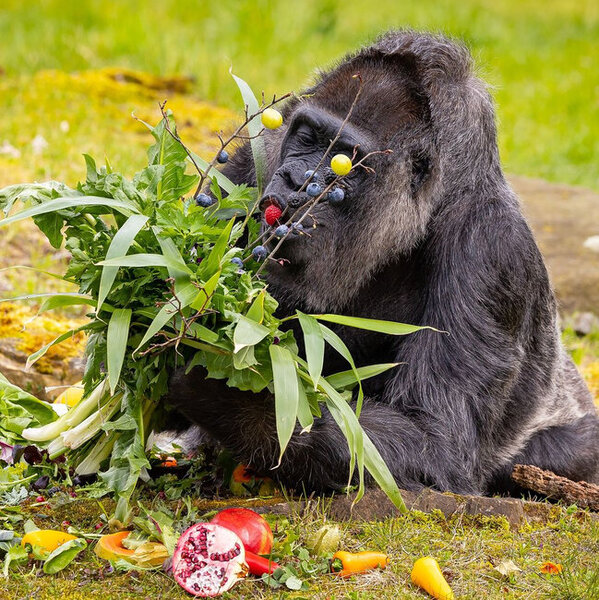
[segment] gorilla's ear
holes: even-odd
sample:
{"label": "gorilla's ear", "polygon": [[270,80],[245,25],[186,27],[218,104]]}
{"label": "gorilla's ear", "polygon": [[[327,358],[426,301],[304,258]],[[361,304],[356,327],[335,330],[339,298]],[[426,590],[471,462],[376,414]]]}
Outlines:
{"label": "gorilla's ear", "polygon": [[416,194],[428,178],[431,170],[431,159],[429,155],[423,151],[421,151],[412,155],[411,168],[411,182],[410,186],[412,195]]}

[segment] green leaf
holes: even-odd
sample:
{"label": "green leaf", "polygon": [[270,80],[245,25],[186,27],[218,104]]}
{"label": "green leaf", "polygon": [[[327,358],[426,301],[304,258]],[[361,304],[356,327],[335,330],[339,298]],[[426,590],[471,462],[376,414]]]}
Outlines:
{"label": "green leaf", "polygon": [[198,271],[198,275],[202,280],[206,280],[213,276],[213,274],[221,269],[221,262],[226,251],[228,245],[235,219],[236,218],[232,218],[225,227],[214,245],[207,258],[203,260]]}
{"label": "green leaf", "polygon": [[325,325],[319,324],[325,340],[340,354],[348,361],[359,387],[356,409],[356,413],[359,419],[363,402],[363,390],[356,366],[351,353],[344,342],[337,334],[327,327]]}
{"label": "green leaf", "polygon": [[418,326],[389,321],[330,314],[317,314],[312,316],[319,321],[326,321],[338,324],[370,331],[383,333],[391,335],[405,335],[426,329],[434,331],[441,331],[432,327],[426,326]]}
{"label": "green leaf", "polygon": [[297,417],[302,429],[301,433],[309,433],[314,423],[314,417],[312,413],[310,405],[303,383],[297,373],[299,394],[298,401]]}
{"label": "green leaf", "polygon": [[241,314],[235,328],[233,336],[234,348],[234,352],[236,353],[246,346],[254,346],[264,339],[270,333],[269,329],[253,321],[242,315]]}
{"label": "green leaf", "polygon": [[70,540],[60,545],[53,551],[49,555],[44,562],[43,567],[44,574],[55,574],[62,570],[74,560],[78,554],[87,548],[87,543],[85,540],[78,538],[79,539]]}
{"label": "green leaf", "polygon": [[231,69],[229,72],[235,81],[239,89],[246,107],[248,116],[255,115],[249,122],[247,126],[254,163],[258,192],[260,196],[264,187],[267,165],[267,158],[266,147],[264,137],[260,134],[263,129],[260,116],[256,114],[260,109],[258,102],[253,92],[248,84],[242,79],[233,74]]}
{"label": "green leaf", "polygon": [[272,363],[275,399],[275,403],[277,434],[280,448],[279,460],[278,464],[280,464],[282,456],[293,433],[298,412],[299,394],[299,386],[295,361],[291,352],[282,346],[273,344],[268,347]]}
{"label": "green leaf", "polygon": [[[157,142],[148,149],[149,168],[158,166],[163,168],[154,172],[154,176],[158,175],[155,190],[151,186],[151,191],[159,202],[176,200],[188,192],[197,182],[197,175],[185,175],[187,153],[183,145],[170,134],[166,126],[166,120],[164,117],[155,128],[145,123]],[[176,134],[176,126],[169,110],[167,116],[170,129]]]}
{"label": "green leaf", "polygon": [[132,312],[131,309],[126,308],[124,309],[115,309],[109,321],[107,335],[107,366],[108,376],[111,394],[114,394],[116,387],[118,383],[125,356],[128,338],[129,338],[129,330]]}
{"label": "green leaf", "polygon": [[328,383],[337,389],[347,388],[356,384],[358,380],[363,381],[369,378],[374,377],[403,363],[381,363],[383,364],[367,365],[369,366],[360,367],[355,370],[349,370],[340,372],[330,375],[325,378]]}
{"label": "green leaf", "polygon": [[[394,504],[402,513],[408,512],[396,482],[379,452],[365,432],[363,431],[356,415],[340,395],[323,377],[318,385],[331,401],[327,403],[333,417],[344,432],[350,432],[350,437],[356,434],[360,436],[355,446],[358,458],[358,468],[359,472],[362,464],[369,471],[373,478]],[[363,494],[364,489],[362,477],[360,477],[360,485],[355,501],[358,501]]]}
{"label": "green leaf", "polygon": [[82,294],[59,294],[61,293],[51,295],[42,302],[37,312],[38,315],[46,311],[69,306],[85,305],[96,306],[96,301],[89,297]]}
{"label": "green leaf", "polygon": [[266,293],[266,290],[261,290],[250,307],[246,315],[247,318],[252,320],[258,323],[262,323],[264,316],[264,301]]}
{"label": "green leaf", "polygon": [[[177,270],[183,268],[181,264],[166,257],[160,254],[151,254],[141,253],[130,255],[117,257],[101,261],[95,264],[105,266],[128,267],[152,267],[150,266],[164,267]],[[185,265],[183,265],[189,274],[193,272]]]}
{"label": "green leaf", "polygon": [[[175,280],[175,289],[182,284],[189,282],[189,275],[190,271],[182,257],[173,240],[159,235],[158,228],[154,227],[153,229],[164,256],[172,263],[168,268],[169,276]],[[178,264],[178,268],[174,266]]]}
{"label": "green leaf", "polygon": [[221,271],[219,270],[204,284],[201,285],[196,298],[194,300],[190,306],[195,310],[205,312],[210,306],[212,296],[219,282]]}
{"label": "green leaf", "polygon": [[24,429],[31,427],[39,427],[55,421],[58,417],[49,404],[40,400],[11,383],[0,373],[0,439],[11,444],[23,444],[25,440],[21,435]]}
{"label": "green leaf", "polygon": [[306,356],[309,373],[315,383],[315,387],[320,378],[322,371],[324,359],[325,342],[322,329],[317,320],[299,311],[296,311],[303,332]]}
{"label": "green leaf", "polygon": [[57,211],[62,209],[89,206],[107,207],[115,210],[127,216],[134,213],[138,213],[139,211],[133,202],[128,202],[100,197],[82,197],[71,198],[57,198],[22,211],[0,221],[0,227],[28,218]]}
{"label": "green leaf", "polygon": [[20,545],[14,545],[9,548],[4,558],[3,567],[3,574],[6,579],[9,575],[9,570],[10,564],[16,564],[27,563],[29,556],[27,551],[24,546]]}
{"label": "green leaf", "polygon": [[62,229],[64,222],[64,218],[55,212],[35,216],[33,219],[36,225],[47,237],[50,243],[55,249],[59,249],[61,247],[63,239]]}
{"label": "green leaf", "polygon": [[[115,234],[106,253],[106,259],[110,259],[126,255],[136,236],[147,221],[149,217],[142,215],[131,215],[123,225]],[[97,313],[102,307],[104,301],[109,293],[118,271],[119,266],[103,266],[98,295]]]}

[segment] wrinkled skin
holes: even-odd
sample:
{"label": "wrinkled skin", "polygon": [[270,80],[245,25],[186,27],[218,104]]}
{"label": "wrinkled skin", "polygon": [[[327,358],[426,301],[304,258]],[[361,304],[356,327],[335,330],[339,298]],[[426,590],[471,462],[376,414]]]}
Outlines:
{"label": "wrinkled skin", "polygon": [[[491,493],[511,490],[509,475],[515,462],[533,464],[576,480],[595,478],[599,452],[599,420],[589,393],[561,344],[555,302],[542,257],[500,168],[492,103],[482,83],[473,75],[468,51],[446,39],[408,32],[391,32],[372,46],[346,58],[336,69],[322,75],[307,97],[290,102],[284,109],[284,126],[266,136],[270,173],[264,203],[275,201],[300,216],[305,196],[297,194],[307,169],[313,169],[348,112],[359,85],[353,74],[360,72],[365,87],[335,151],[349,153],[357,144],[359,157],[370,151],[392,149],[393,153],[369,158],[374,175],[361,169],[344,179],[346,198],[339,208],[323,203],[313,212],[317,225],[308,236],[290,236],[278,254],[290,263],[268,265],[269,289],[279,301],[281,315],[295,312],[331,312],[432,326],[450,333],[422,332],[399,338],[338,327],[358,364],[400,362],[404,365],[365,383],[366,398],[360,422],[385,459],[400,487],[416,489],[424,485],[456,492]],[[326,410],[308,435],[294,434],[279,468],[270,472],[278,457],[273,398],[268,392],[253,394],[229,388],[222,381],[206,379],[200,367],[185,376],[181,370],[172,375],[169,398],[185,416],[233,451],[238,459],[296,489],[323,491],[344,486],[350,462],[346,442]],[[249,147],[241,147],[224,170],[234,182],[255,184]],[[325,371],[330,373],[347,367],[332,354],[325,357]]]}

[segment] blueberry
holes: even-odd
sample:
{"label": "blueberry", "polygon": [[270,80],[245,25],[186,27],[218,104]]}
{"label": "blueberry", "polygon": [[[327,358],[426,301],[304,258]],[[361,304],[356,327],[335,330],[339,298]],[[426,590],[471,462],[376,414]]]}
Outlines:
{"label": "blueberry", "polygon": [[221,150],[217,157],[217,162],[221,164],[227,163],[229,156],[226,150]]}
{"label": "blueberry", "polygon": [[281,238],[287,235],[287,234],[289,230],[288,226],[284,225],[280,225],[275,231],[275,236]]}
{"label": "blueberry", "polygon": [[345,195],[344,190],[340,187],[336,187],[329,191],[328,195],[328,199],[329,203],[333,206],[339,206],[343,202]]}
{"label": "blueberry", "polygon": [[201,207],[210,207],[213,203],[213,199],[209,196],[208,195],[203,193],[199,193],[195,198],[196,205],[200,206]]}
{"label": "blueberry", "polygon": [[313,198],[318,196],[322,193],[322,189],[320,185],[317,183],[311,182],[313,183],[308,184],[307,188],[306,189],[306,193]]}
{"label": "blueberry", "polygon": [[256,261],[262,261],[267,257],[268,253],[268,252],[264,246],[260,245],[255,247],[252,251],[252,255]]}
{"label": "blueberry", "polygon": [[295,234],[300,234],[304,229],[303,225],[300,223],[292,223],[291,228]]}
{"label": "blueberry", "polygon": [[313,181],[317,181],[319,178],[319,174],[313,170],[307,170],[304,175],[304,179],[307,180],[311,177]]}
{"label": "blueberry", "polygon": [[238,266],[239,268],[243,268],[243,261],[239,257],[235,257],[231,259],[231,263]]}

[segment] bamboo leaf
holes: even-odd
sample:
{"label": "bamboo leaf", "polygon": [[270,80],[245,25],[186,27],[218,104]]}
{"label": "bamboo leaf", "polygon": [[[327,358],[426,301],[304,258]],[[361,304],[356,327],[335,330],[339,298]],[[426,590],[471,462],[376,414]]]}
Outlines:
{"label": "bamboo leaf", "polygon": [[[355,414],[339,394],[325,379],[321,378],[319,385],[332,402],[327,404],[330,410],[333,405],[332,415],[344,432],[347,427],[355,432],[359,429],[361,433],[363,466],[368,470],[372,477],[398,509],[403,513],[407,512],[407,509],[395,480],[379,452],[366,433],[362,429]],[[361,481],[355,503],[363,494],[363,482]],[[360,469],[360,455],[358,451],[358,469]],[[341,416],[345,418],[346,422],[341,420]]]}
{"label": "bamboo leaf", "polygon": [[[174,269],[182,269],[181,264],[166,257],[160,254],[151,254],[142,253],[117,257],[101,261],[95,264],[105,266],[128,267],[149,267],[153,266],[160,267],[164,267]],[[185,265],[188,274],[192,274],[191,270]]]}
{"label": "bamboo leaf", "polygon": [[[112,240],[106,254],[106,259],[112,259],[117,257],[126,255],[136,236],[148,220],[147,216],[135,214],[129,217],[122,227],[117,231]],[[118,272],[118,266],[103,266],[98,295],[98,302],[96,312],[99,312],[110,290]]]}
{"label": "bamboo leaf", "polygon": [[280,464],[282,456],[293,433],[298,412],[299,394],[299,385],[295,362],[291,353],[281,345],[269,345],[269,351],[272,363],[274,386],[277,434],[280,448],[278,467]]}
{"label": "bamboo leaf", "polygon": [[107,333],[107,369],[111,395],[114,394],[119,379],[125,356],[131,318],[132,313],[131,309],[115,309],[109,321]]}
{"label": "bamboo leaf", "polygon": [[197,295],[193,302],[191,304],[191,308],[198,311],[205,311],[210,307],[212,296],[219,282],[221,271],[219,270],[205,283],[201,285]]}
{"label": "bamboo leaf", "polygon": [[367,365],[369,366],[360,367],[355,370],[349,370],[340,372],[330,375],[325,378],[328,383],[332,385],[336,389],[340,389],[349,387],[355,385],[358,381],[357,376],[361,382],[362,381],[376,376],[403,363],[381,363],[383,364]]}
{"label": "bamboo leaf", "polygon": [[69,306],[85,305],[96,306],[96,301],[89,297],[79,294],[56,294],[48,297],[42,302],[37,312],[38,315],[49,310],[53,310],[57,308],[63,308]]}
{"label": "bamboo leaf", "polygon": [[126,202],[109,198],[91,196],[83,197],[58,198],[22,211],[0,221],[0,227],[28,218],[69,208],[89,206],[101,206],[113,209],[127,216],[140,212],[133,202]]}
{"label": "bamboo leaf", "polygon": [[298,373],[297,375],[298,381],[298,392],[299,390],[298,404],[297,417],[302,429],[301,433],[308,433],[310,432],[314,422],[314,417],[311,410],[310,404],[305,391],[303,382],[301,380]]}
{"label": "bamboo leaf", "polygon": [[160,237],[158,228],[154,227],[153,230],[160,245],[163,254],[171,264],[167,268],[169,272],[169,276],[175,280],[175,288],[177,288],[177,284],[181,285],[184,282],[188,282],[190,271],[175,244],[171,238]]}
{"label": "bamboo leaf", "polygon": [[77,328],[69,330],[59,336],[29,356],[26,362],[26,369],[30,368],[35,362],[45,355],[50,348],[72,337],[77,333],[86,330],[92,325],[88,323]]}
{"label": "bamboo leaf", "polygon": [[[266,146],[263,136],[259,133],[263,130],[260,115],[255,115],[249,122],[247,126],[254,163],[258,193],[260,197],[264,188],[264,182],[266,174],[267,162]],[[248,116],[255,114],[260,110],[259,104],[253,92],[248,84],[242,79],[233,74],[231,69],[230,74],[234,79],[239,89],[247,109]]]}
{"label": "bamboo leaf", "polygon": [[317,320],[297,310],[297,313],[304,337],[305,350],[309,373],[315,383],[315,389],[321,375],[323,366],[324,358],[325,343],[322,329]]}
{"label": "bamboo leaf", "polygon": [[363,402],[363,390],[360,378],[354,361],[351,353],[341,338],[334,332],[325,325],[320,324],[321,329],[325,340],[340,354],[348,361],[359,387],[356,408],[356,414],[359,419]]}
{"label": "bamboo leaf", "polygon": [[434,331],[441,331],[432,327],[411,325],[397,322],[339,315],[329,314],[317,314],[311,316],[320,321],[325,321],[356,328],[393,335],[405,335],[426,329]]}

